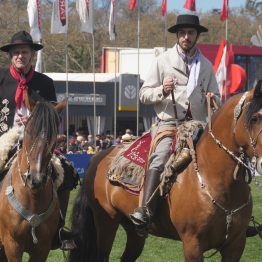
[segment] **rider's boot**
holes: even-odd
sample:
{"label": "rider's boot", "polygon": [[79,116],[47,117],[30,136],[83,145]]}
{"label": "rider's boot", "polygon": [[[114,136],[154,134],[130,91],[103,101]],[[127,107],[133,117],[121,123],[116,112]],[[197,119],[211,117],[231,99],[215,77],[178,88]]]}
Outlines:
{"label": "rider's boot", "polygon": [[192,159],[189,148],[183,148],[179,154],[176,158],[174,162],[172,163],[170,167],[172,170],[173,174],[179,174],[181,172],[188,166]]}
{"label": "rider's boot", "polygon": [[130,214],[130,218],[133,223],[135,224],[136,228],[137,234],[142,237],[147,237],[148,235],[148,226],[150,225],[152,217],[154,216],[157,205],[159,198],[159,191],[157,188],[160,182],[160,176],[161,172],[159,170],[155,169],[150,169],[152,170],[148,170],[145,179],[143,195],[142,203],[141,207],[136,208],[132,214]]}

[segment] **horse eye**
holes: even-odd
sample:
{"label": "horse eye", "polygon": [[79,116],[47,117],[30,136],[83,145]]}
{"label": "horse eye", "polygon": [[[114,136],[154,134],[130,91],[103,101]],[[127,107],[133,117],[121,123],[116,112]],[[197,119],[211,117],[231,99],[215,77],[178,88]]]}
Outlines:
{"label": "horse eye", "polygon": [[252,124],[256,124],[261,117],[259,116],[261,115],[253,115],[251,118],[251,122]]}

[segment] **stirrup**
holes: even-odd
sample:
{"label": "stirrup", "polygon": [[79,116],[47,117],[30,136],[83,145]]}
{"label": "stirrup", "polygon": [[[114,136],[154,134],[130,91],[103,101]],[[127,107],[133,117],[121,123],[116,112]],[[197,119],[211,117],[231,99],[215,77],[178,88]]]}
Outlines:
{"label": "stirrup", "polygon": [[139,227],[146,227],[150,224],[151,220],[151,213],[148,207],[144,206],[143,207],[139,207],[135,209],[133,213],[129,215],[130,218],[133,223],[134,224]]}
{"label": "stirrup", "polygon": [[183,171],[188,165],[191,162],[192,158],[190,154],[190,149],[188,148],[183,148],[178,157],[175,161],[170,167],[172,169],[173,173],[179,173]]}
{"label": "stirrup", "polygon": [[77,246],[74,240],[75,236],[76,235],[67,229],[62,227],[59,230],[59,239],[61,243],[61,245],[60,249],[64,251],[69,251],[74,249],[78,247]]}

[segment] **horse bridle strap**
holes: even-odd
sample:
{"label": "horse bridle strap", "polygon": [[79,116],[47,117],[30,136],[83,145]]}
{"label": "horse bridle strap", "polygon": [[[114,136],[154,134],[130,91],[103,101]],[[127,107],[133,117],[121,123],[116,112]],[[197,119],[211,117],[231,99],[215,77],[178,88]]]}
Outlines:
{"label": "horse bridle strap", "polygon": [[56,194],[57,194],[53,186],[53,197],[51,202],[47,210],[44,212],[40,214],[33,214],[22,206],[17,199],[14,194],[14,189],[12,185],[12,171],[11,173],[12,168],[8,171],[7,175],[8,183],[7,181],[7,186],[5,191],[5,195],[6,195],[11,205],[24,219],[28,221],[32,228],[32,231],[31,231],[33,239],[33,243],[35,244],[39,243],[35,234],[35,228],[38,226],[50,216],[54,210],[54,209],[56,205],[56,196],[55,198]]}

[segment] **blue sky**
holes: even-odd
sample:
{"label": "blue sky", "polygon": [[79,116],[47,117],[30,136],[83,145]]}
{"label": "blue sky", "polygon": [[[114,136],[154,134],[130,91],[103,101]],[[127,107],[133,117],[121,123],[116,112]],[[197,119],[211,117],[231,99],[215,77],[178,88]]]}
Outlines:
{"label": "blue sky", "polygon": [[[205,12],[213,9],[216,8],[220,9],[223,5],[223,0],[195,0],[196,2],[196,11],[199,12],[197,11]],[[179,12],[180,13],[187,12],[187,10],[183,8],[183,6],[186,1],[187,0],[167,0],[167,8],[169,12],[174,10],[178,10]],[[245,5],[246,0],[229,0],[229,8],[238,7],[244,7]],[[161,5],[162,1],[162,0],[158,0],[160,3]]]}

